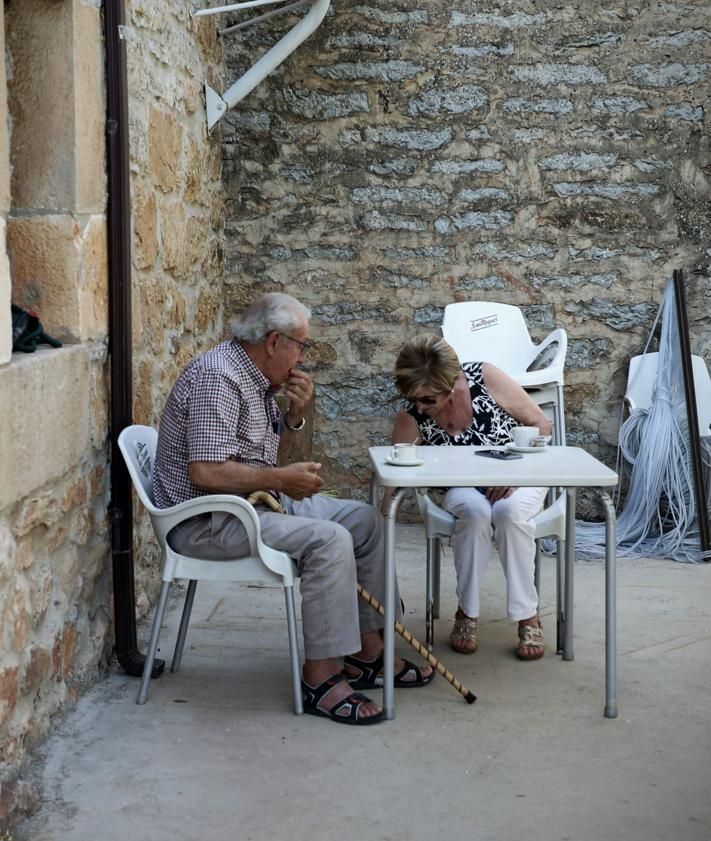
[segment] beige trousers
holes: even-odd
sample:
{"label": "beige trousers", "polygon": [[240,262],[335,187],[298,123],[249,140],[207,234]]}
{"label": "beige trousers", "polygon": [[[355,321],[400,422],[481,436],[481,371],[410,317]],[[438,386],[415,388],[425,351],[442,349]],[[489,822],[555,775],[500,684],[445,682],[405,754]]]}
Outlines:
{"label": "beige trousers", "polygon": [[[369,504],[319,495],[298,502],[282,494],[281,501],[288,514],[277,513],[260,504],[254,507],[259,517],[263,541],[269,546],[287,553],[296,562],[300,581],[302,621],[305,655],[307,659],[325,659],[354,653],[361,649],[360,633],[381,628],[384,620],[376,611],[357,598],[356,581],[380,601],[384,602],[384,524],[380,513]],[[247,551],[247,540],[242,525],[231,515],[217,513],[176,527],[168,537],[171,547],[182,554],[204,558],[232,558]],[[401,619],[400,600],[396,593],[397,619]]]}

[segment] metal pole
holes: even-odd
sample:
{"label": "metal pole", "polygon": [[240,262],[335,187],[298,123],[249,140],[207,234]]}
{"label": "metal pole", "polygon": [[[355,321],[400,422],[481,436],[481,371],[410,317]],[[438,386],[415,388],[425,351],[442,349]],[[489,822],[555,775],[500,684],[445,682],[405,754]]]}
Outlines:
{"label": "metal pole", "polygon": [[[125,41],[121,38],[126,19],[123,0],[107,0],[104,10],[105,20],[107,108],[106,135],[107,140],[108,206],[109,340],[111,396],[110,401],[111,450],[109,515],[111,526],[115,639],[117,659],[124,670],[131,676],[142,676],[145,657],[137,651],[134,579],[131,480],[117,444],[118,435],[125,426],[130,425],[132,417],[131,273],[130,203],[127,76]],[[163,670],[165,662],[156,658],[151,675],[157,677]]]}
{"label": "metal pole", "polygon": [[616,648],[617,626],[616,617],[617,613],[616,604],[616,522],[615,511],[610,496],[606,492],[598,491],[599,496],[604,508],[606,529],[605,534],[605,576],[606,586],[605,611],[606,681],[604,715],[608,718],[616,718],[618,714],[617,705],[617,657]]}
{"label": "metal pole", "polygon": [[576,488],[569,486],[566,490],[565,549],[564,595],[562,631],[563,641],[563,661],[572,661],[574,658],[573,641],[574,581],[575,541]]}
{"label": "metal pole", "polygon": [[[681,357],[686,403],[690,447],[694,481],[694,487],[701,553],[711,553],[711,539],[707,508],[707,496],[704,479],[700,445],[700,435],[690,345],[684,276],[683,270],[674,270],[673,275]],[[703,559],[710,562],[711,556],[707,554]]]}
{"label": "metal pole", "polygon": [[402,499],[407,489],[403,488],[393,488],[385,513],[385,597],[384,601],[385,621],[383,632],[383,655],[384,659],[383,674],[383,707],[386,719],[391,719],[395,718],[394,703],[394,650],[395,618],[395,527],[398,510]]}

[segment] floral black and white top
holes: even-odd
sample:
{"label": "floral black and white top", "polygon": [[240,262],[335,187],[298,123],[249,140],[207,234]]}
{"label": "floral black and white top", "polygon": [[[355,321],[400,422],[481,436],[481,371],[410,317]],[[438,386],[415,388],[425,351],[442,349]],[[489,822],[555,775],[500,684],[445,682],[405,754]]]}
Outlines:
{"label": "floral black and white top", "polygon": [[405,409],[417,423],[423,445],[467,446],[472,445],[503,445],[511,442],[511,430],[518,425],[517,421],[495,402],[484,384],[481,362],[462,363],[462,370],[467,380],[472,401],[473,418],[471,426],[460,433],[452,436],[433,419],[418,411],[414,404],[407,402]]}

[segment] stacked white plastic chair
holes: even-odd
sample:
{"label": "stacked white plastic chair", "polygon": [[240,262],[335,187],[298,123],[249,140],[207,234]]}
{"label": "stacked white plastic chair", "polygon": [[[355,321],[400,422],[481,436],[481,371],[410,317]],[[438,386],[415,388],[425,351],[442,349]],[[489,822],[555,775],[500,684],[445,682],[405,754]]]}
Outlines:
{"label": "stacked white plastic chair", "polygon": [[[138,704],[145,703],[171,583],[176,579],[190,579],[171,667],[173,673],[179,669],[196,587],[197,580],[230,581],[256,581],[283,586],[285,595],[295,713],[303,713],[299,654],[293,589],[294,579],[293,561],[286,554],[266,546],[261,540],[259,519],[252,505],[240,497],[225,494],[201,496],[166,509],[156,507],[153,496],[153,469],[157,439],[156,429],[134,424],[121,432],[118,443],[139,498],[149,514],[162,554],[162,586],[155,614],[142,680],[137,699]],[[168,533],[178,524],[194,516],[214,512],[225,512],[238,518],[244,527],[249,543],[249,552],[244,556],[226,560],[206,560],[181,555],[172,549],[167,541]]]}
{"label": "stacked white plastic chair", "polygon": [[[633,357],[630,361],[627,386],[624,401],[630,411],[647,409],[651,407],[657,375],[660,353],[654,352]],[[711,378],[704,359],[700,356],[693,355],[691,359],[696,398],[696,404],[700,437],[711,436]]]}
{"label": "stacked white plastic chair", "polygon": [[[450,304],[445,307],[442,329],[443,336],[456,352],[461,362],[477,361],[490,362],[503,370],[524,388],[540,407],[551,409],[553,422],[553,443],[563,446],[565,438],[564,402],[563,398],[564,368],[567,351],[567,334],[562,328],[554,329],[538,346],[532,342],[521,310],[516,306],[486,301],[471,301]],[[552,357],[534,370],[528,370],[535,361],[548,355]]]}

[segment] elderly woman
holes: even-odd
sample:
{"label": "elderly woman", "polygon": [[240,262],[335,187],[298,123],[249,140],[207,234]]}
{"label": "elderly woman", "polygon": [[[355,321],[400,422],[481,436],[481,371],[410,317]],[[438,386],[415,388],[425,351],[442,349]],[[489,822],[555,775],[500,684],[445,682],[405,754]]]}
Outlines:
{"label": "elderly woman", "polygon": [[[538,426],[542,434],[549,435],[552,426],[542,411],[522,388],[504,372],[489,363],[469,362],[462,364],[449,344],[435,335],[413,339],[401,348],[396,362],[395,375],[397,387],[407,402],[395,419],[392,443],[411,442],[418,438],[426,445],[458,446],[477,445],[503,445],[511,442],[511,430],[518,425]],[[507,582],[507,610],[509,618],[518,622],[518,657],[523,660],[535,660],[543,656],[545,645],[538,615],[538,598],[534,584],[535,540],[531,519],[542,509],[546,488],[471,488],[446,489],[441,505],[456,518],[454,538],[454,560],[458,583],[458,606],[449,640],[454,651],[469,654],[476,652],[480,582],[488,561],[493,540],[496,544]]]}

